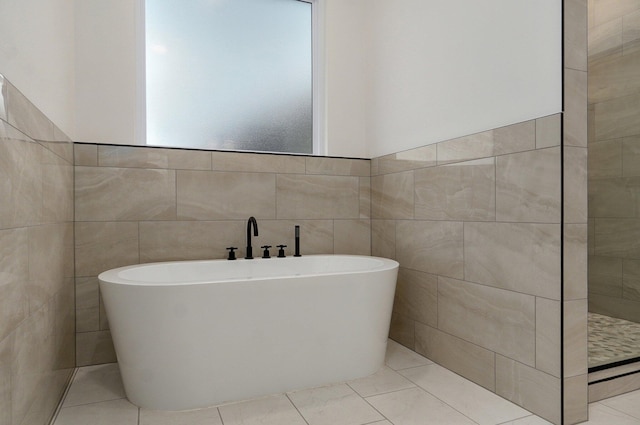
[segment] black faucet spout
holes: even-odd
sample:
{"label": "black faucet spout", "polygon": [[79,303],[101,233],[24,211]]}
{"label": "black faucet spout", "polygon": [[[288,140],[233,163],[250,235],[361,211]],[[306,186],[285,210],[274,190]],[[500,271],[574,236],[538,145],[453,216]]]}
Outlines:
{"label": "black faucet spout", "polygon": [[251,216],[248,220],[247,225],[247,241],[246,254],[245,259],[253,259],[252,251],[251,238],[251,228],[253,225],[253,232],[254,236],[258,236],[258,226],[255,217]]}

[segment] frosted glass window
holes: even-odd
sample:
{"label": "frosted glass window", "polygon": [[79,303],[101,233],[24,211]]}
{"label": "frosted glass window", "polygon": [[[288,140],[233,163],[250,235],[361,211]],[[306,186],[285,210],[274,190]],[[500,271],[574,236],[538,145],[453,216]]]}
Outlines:
{"label": "frosted glass window", "polygon": [[146,109],[147,145],[302,153],[313,153],[312,129],[312,6],[309,2],[294,0],[145,0],[146,54]]}

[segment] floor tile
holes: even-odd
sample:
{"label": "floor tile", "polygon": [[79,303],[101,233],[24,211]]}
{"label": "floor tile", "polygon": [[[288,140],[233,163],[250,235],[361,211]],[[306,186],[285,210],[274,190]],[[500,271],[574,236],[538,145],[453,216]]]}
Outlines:
{"label": "floor tile", "polygon": [[138,408],[124,399],[121,399],[88,404],[79,406],[61,408],[54,425],[138,425]]}
{"label": "floor tile", "polygon": [[69,407],[98,402],[125,398],[125,394],[118,365],[117,363],[106,364],[79,368],[67,395],[64,402],[63,407]]}
{"label": "floor tile", "polygon": [[432,364],[433,362],[411,350],[392,340],[388,340],[385,363],[392,369],[396,370]]}
{"label": "floor tile", "polygon": [[606,406],[627,414],[636,418],[640,420],[640,390],[624,394],[604,400],[600,401],[600,403]]}
{"label": "floor tile", "polygon": [[219,409],[224,425],[306,425],[306,423],[291,402],[286,396],[281,394],[227,405],[220,406]]}
{"label": "floor tile", "polygon": [[348,382],[348,385],[360,395],[360,396],[365,397],[413,387],[416,385],[390,368],[386,367],[382,367],[377,373],[363,378]]}
{"label": "floor tile", "polygon": [[499,425],[553,425],[552,423],[545,420],[535,415],[531,415],[526,417],[503,423]]}
{"label": "floor tile", "polygon": [[293,392],[288,394],[291,400],[310,425],[355,425],[368,424],[384,418],[346,384],[328,386]]}
{"label": "floor tile", "polygon": [[366,400],[395,425],[471,425],[476,424],[462,414],[427,392],[419,388],[412,388],[395,392],[369,397]]}
{"label": "floor tile", "polygon": [[140,414],[139,425],[223,425],[217,408],[208,408],[196,410],[175,412],[160,411],[140,409]]}
{"label": "floor tile", "polygon": [[436,364],[416,368],[401,370],[400,373],[433,395],[482,425],[493,425],[531,415],[531,413],[487,390]]}
{"label": "floor tile", "polygon": [[632,417],[626,414],[599,403],[594,403],[589,406],[589,420],[583,424],[594,425],[640,425],[640,420]]}

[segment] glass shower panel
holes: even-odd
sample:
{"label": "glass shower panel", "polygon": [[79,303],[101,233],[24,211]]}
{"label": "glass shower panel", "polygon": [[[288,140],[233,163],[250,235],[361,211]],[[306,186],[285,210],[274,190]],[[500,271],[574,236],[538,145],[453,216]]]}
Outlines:
{"label": "glass shower panel", "polygon": [[292,0],[145,0],[147,145],[156,145],[220,149],[312,153],[312,12],[310,3]]}

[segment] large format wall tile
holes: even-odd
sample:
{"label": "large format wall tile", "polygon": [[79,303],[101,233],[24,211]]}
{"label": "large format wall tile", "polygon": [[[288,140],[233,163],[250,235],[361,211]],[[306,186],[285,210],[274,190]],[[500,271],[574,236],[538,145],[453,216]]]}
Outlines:
{"label": "large format wall tile", "polygon": [[640,53],[626,54],[626,51],[624,55],[614,56],[592,63],[589,69],[589,103],[599,103],[610,99],[623,97],[628,95],[640,93],[640,78],[637,78],[637,70],[640,65]]}
{"label": "large format wall tile", "polygon": [[421,169],[415,171],[415,219],[443,220],[495,221],[495,192],[496,188],[494,158],[474,161],[457,163],[439,167]]}
{"label": "large format wall tile", "polygon": [[586,124],[587,120],[587,72],[566,68],[564,70],[564,103],[563,126],[563,142],[565,146],[570,146],[587,147],[587,128]]}
{"label": "large format wall tile", "polygon": [[563,263],[564,291],[565,300],[582,299],[587,297],[587,285],[584,283],[588,281],[588,250],[587,246],[588,240],[588,224],[565,224],[563,238],[564,238]]}
{"label": "large format wall tile", "polygon": [[587,355],[587,316],[588,312],[587,299],[580,300],[564,301],[564,334],[565,338],[563,342],[564,346],[564,378],[587,374],[587,366],[588,362]]}
{"label": "large format wall tile", "polygon": [[563,203],[564,207],[564,223],[586,223],[588,216],[587,209],[587,148],[577,147],[565,147],[563,159],[564,195]]}
{"label": "large format wall tile", "polygon": [[359,210],[361,219],[371,219],[371,177],[359,177]]}
{"label": "large format wall tile", "polygon": [[12,333],[11,335],[0,340],[0,424],[11,424],[12,413],[11,398],[12,387],[11,384],[11,373],[14,348],[14,334]]}
{"label": "large format wall tile", "polygon": [[[588,173],[589,179],[594,179],[614,177],[621,177],[623,174],[623,162],[626,155],[633,157],[635,149],[630,147],[629,152],[623,155],[623,139],[615,139],[613,140],[590,143],[588,149]],[[632,160],[629,168],[633,168],[634,163]]]}
{"label": "large format wall tile", "polygon": [[98,166],[98,146],[94,144],[86,144],[74,143],[74,160],[73,164],[77,166]]}
{"label": "large format wall tile", "polygon": [[7,88],[7,104],[8,122],[16,128],[20,129],[23,133],[36,140],[45,141],[55,141],[53,123],[39,110],[14,86],[5,79],[5,84]]}
{"label": "large format wall tile", "polygon": [[445,367],[490,390],[495,392],[495,353],[479,346],[420,323],[415,323],[415,351]]}
{"label": "large format wall tile", "polygon": [[562,118],[561,114],[555,114],[537,119],[536,120],[536,132],[535,136],[536,142],[536,149],[540,149],[549,147],[558,146],[561,144],[561,132]]}
{"label": "large format wall tile", "polygon": [[587,21],[588,17],[586,0],[568,0],[564,2],[564,24],[565,28],[564,35],[564,59],[566,67],[573,69],[587,71]]}
{"label": "large format wall tile", "polygon": [[394,307],[394,311],[415,321],[432,326],[437,326],[438,317],[437,310],[437,293],[438,279],[436,275],[425,273],[400,267],[398,274]]}
{"label": "large format wall tile", "polygon": [[463,224],[459,222],[445,222],[419,221],[398,221],[396,225],[396,256],[404,267],[429,273],[458,278],[463,278]]}
{"label": "large format wall tile", "polygon": [[561,174],[560,153],[560,148],[550,148],[496,157],[496,217],[497,221],[560,223],[560,211],[561,195],[559,182]]}
{"label": "large format wall tile", "polygon": [[[28,228],[29,270],[29,278],[27,286],[30,312],[34,312],[47,302],[57,293],[64,289],[67,284],[66,279],[73,278],[73,262],[74,256],[73,247],[68,241],[72,240],[73,230],[71,223],[60,223],[32,227]],[[57,246],[60,248],[52,251],[50,246]]]}
{"label": "large format wall tile", "polygon": [[117,361],[116,354],[114,348],[110,331],[106,330],[104,331],[88,332],[78,333],[76,336],[76,362],[78,367],[83,366],[107,363],[112,363]]}
{"label": "large format wall tile", "polygon": [[77,277],[96,276],[102,272],[113,268],[139,263],[138,244],[138,222],[76,222],[75,227],[75,268]]}
{"label": "large format wall tile", "polygon": [[535,366],[535,297],[447,278],[440,277],[438,283],[438,325],[441,330],[483,347],[532,366]]}
{"label": "large format wall tile", "polygon": [[437,163],[437,146],[433,144],[414,149],[383,156],[375,159],[377,166],[377,171],[371,175],[395,173],[404,171],[408,171],[428,167],[434,167]]}
{"label": "large format wall tile", "polygon": [[494,155],[494,139],[492,130],[484,132],[442,142],[437,144],[437,162],[439,165],[453,162],[464,161],[482,158],[490,157]]}
{"label": "large format wall tile", "polygon": [[370,176],[370,164],[368,160],[351,159],[343,158],[313,157],[305,157],[306,174],[338,175],[367,177]]}
{"label": "large format wall tile", "polygon": [[[621,168],[621,174],[625,176],[640,176],[640,136],[633,137],[626,137],[622,139]],[[600,171],[605,167],[599,162],[597,167],[594,167],[596,171]],[[592,153],[591,145],[589,148],[589,157]],[[598,177],[590,172],[589,177]]]}
{"label": "large format wall tile", "polygon": [[[622,19],[619,17],[606,22],[602,22],[596,26],[595,24],[589,29],[588,38],[588,52],[590,65],[597,61],[613,56],[622,56],[623,37],[622,30]],[[589,15],[594,15],[593,12]],[[594,11],[592,6],[591,10]]]}
{"label": "large format wall tile", "polygon": [[27,297],[28,267],[28,229],[24,228],[0,230],[0,341],[6,337],[29,315],[29,301]]}
{"label": "large format wall tile", "polygon": [[211,152],[212,158],[212,169],[219,171],[248,172],[287,173],[305,174],[305,157],[286,155],[269,155],[240,152]]}
{"label": "large format wall tile", "polygon": [[359,188],[359,178],[347,176],[299,175],[286,175],[282,174],[277,176],[277,190],[276,194],[277,210],[277,219],[356,219],[360,217]]}
{"label": "large format wall tile", "polygon": [[637,118],[636,106],[640,100],[640,94],[635,94],[627,96],[613,99],[604,102],[600,102],[595,105],[595,121],[596,141],[612,139],[640,134],[640,122]]}
{"label": "large format wall tile", "polygon": [[43,185],[42,190],[43,195],[42,204],[42,221],[46,223],[67,222],[73,221],[74,217],[74,170],[72,165],[51,152],[43,149],[42,166]]}
{"label": "large format wall tile", "polygon": [[588,284],[589,293],[613,296],[622,297],[622,290],[623,262],[623,258],[591,255],[588,261]]}
{"label": "large format wall tile", "polygon": [[597,255],[618,257],[623,258],[636,258],[640,259],[640,240],[637,235],[640,234],[640,219],[630,218],[597,218],[595,224],[595,254]]}
{"label": "large format wall tile", "polygon": [[94,167],[76,167],[75,183],[76,221],[152,220],[175,219],[176,215],[176,182],[175,171],[170,170]]}
{"label": "large format wall tile", "polygon": [[334,243],[333,250],[334,254],[367,255],[371,255],[371,227],[370,220],[334,220]]}
{"label": "large format wall tile", "polygon": [[39,144],[27,140],[13,128],[0,120],[0,136],[7,137],[7,141],[0,142],[0,181],[7,183],[0,185],[0,228],[17,227],[38,224],[42,216],[42,204],[43,172],[41,166],[42,148]]}
{"label": "large format wall tile", "polygon": [[295,248],[295,226],[300,225],[300,251],[302,255],[321,254],[325,254],[333,252],[334,246],[334,223],[339,220],[330,220],[265,220],[259,221],[260,235],[257,240],[263,241],[259,245],[271,245],[275,247],[278,245],[288,245],[285,249],[286,255],[293,255]]}
{"label": "large format wall tile", "polygon": [[565,395],[564,404],[564,418],[566,423],[575,424],[584,422],[588,420],[589,413],[588,406],[588,395],[589,391],[588,378],[587,374],[566,378],[564,380]]}
{"label": "large format wall tile", "polygon": [[590,293],[588,300],[588,311],[591,312],[618,318],[623,318],[630,321],[636,322],[640,322],[640,302],[617,297],[611,297],[603,295]]}
{"label": "large format wall tile", "polygon": [[45,425],[53,414],[75,365],[74,292],[73,275],[73,190],[72,145],[64,135],[8,81],[0,76],[0,309],[0,423],[10,425]]}
{"label": "large format wall tile", "polygon": [[500,355],[496,355],[496,393],[517,404],[556,424],[560,424],[561,407],[561,396],[560,379]]}
{"label": "large format wall tile", "polygon": [[[246,220],[231,220],[221,221],[145,221],[139,223],[139,235],[140,263],[150,262],[211,259],[222,259],[227,257],[227,251],[221,248],[221,243],[225,247],[238,247],[236,254],[239,258],[243,258],[245,254],[246,238]],[[257,253],[260,245],[255,237],[253,246],[259,247],[253,253]]]}
{"label": "large format wall tile", "polygon": [[371,220],[371,233],[372,255],[382,257],[394,259],[396,258],[396,220]]}
{"label": "large format wall tile", "polygon": [[499,128],[493,130],[494,146],[494,155],[500,155],[536,149],[536,121],[532,120]]}
{"label": "large format wall tile", "polygon": [[632,218],[636,216],[636,211],[639,200],[637,193],[637,189],[640,183],[640,178],[623,178],[597,179],[592,179],[589,183],[588,191],[589,201],[589,217],[594,218],[610,218],[617,217],[621,218],[626,217]]}
{"label": "large format wall tile", "polygon": [[536,300],[536,360],[535,365],[537,369],[545,372],[559,378],[561,377],[561,358],[560,354],[561,350],[561,330],[559,324],[561,321],[561,308],[560,301],[550,300],[538,297]]}
{"label": "large format wall tile", "polygon": [[234,219],[245,219],[251,216],[258,218],[275,218],[276,208],[275,193],[276,187],[275,174],[196,171],[177,171],[177,213],[178,219],[207,220]]}
{"label": "large format wall tile", "polygon": [[623,288],[623,298],[640,302],[640,260],[624,259],[623,262],[623,272],[622,276]]}
{"label": "large format wall tile", "polygon": [[414,173],[411,171],[406,172],[375,176],[371,178],[371,210],[372,218],[377,219],[412,219],[414,216]]}
{"label": "large format wall tile", "polygon": [[[303,255],[337,253],[370,255],[371,249],[370,217],[371,213],[370,161],[335,158],[308,158],[304,156],[224,152],[211,152],[142,147],[79,145],[75,152],[76,172],[100,175],[116,169],[120,173],[160,174],[168,176],[167,181],[175,182],[173,187],[159,191],[170,201],[173,215],[159,218],[149,214],[150,203],[133,193],[127,200],[130,210],[142,212],[137,216],[123,215],[103,217],[104,211],[88,211],[77,224],[76,235],[79,304],[77,312],[77,362],[82,365],[113,361],[114,356],[109,327],[102,301],[97,293],[97,274],[109,268],[142,262],[201,259],[222,259],[227,257],[226,247],[237,246],[237,257],[244,258],[246,247],[246,221],[249,216],[257,216],[259,236],[252,238],[255,258],[262,255],[261,245],[272,245],[271,254],[277,255],[277,245],[284,244],[287,256],[294,254],[294,226],[301,226],[301,251]],[[113,199],[103,184],[91,189],[91,196],[103,199]],[[121,189],[131,192],[131,186]]]}
{"label": "large format wall tile", "polygon": [[75,279],[76,301],[75,310],[76,308],[76,332],[83,332],[96,331],[100,329],[99,300],[99,285],[97,277],[80,277]]}
{"label": "large format wall tile", "polygon": [[484,223],[465,223],[464,236],[464,275],[466,280],[558,300],[560,299],[560,226],[552,224]]}
{"label": "large format wall tile", "polygon": [[103,167],[127,167],[161,169],[183,169],[206,170],[211,169],[211,152],[205,151],[178,149],[161,149],[163,148],[150,149],[143,147],[113,146],[102,145],[98,147],[98,164]]}

